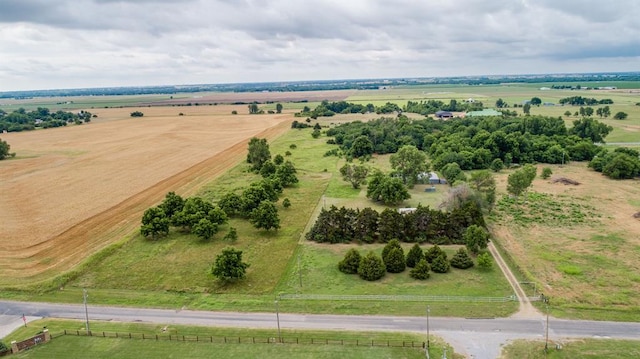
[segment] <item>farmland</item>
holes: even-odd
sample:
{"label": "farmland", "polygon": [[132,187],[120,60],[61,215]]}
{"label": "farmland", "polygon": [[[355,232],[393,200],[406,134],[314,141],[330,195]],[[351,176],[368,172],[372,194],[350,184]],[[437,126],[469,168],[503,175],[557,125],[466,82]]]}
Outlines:
{"label": "farmland", "polygon": [[[426,289],[436,294],[502,296],[511,294],[509,286],[500,275],[483,273],[434,275],[424,287],[397,274],[371,285],[337,272],[335,264],[345,254],[347,246],[322,246],[305,242],[301,237],[323,205],[383,208],[367,200],[363,190],[354,190],[339,178],[338,169],[345,160],[322,156],[329,147],[324,136],[313,140],[309,130],[287,131],[294,111],[321,99],[317,93],[305,103],[285,104],[285,114],[246,116],[246,105],[188,106],[160,106],[191,99],[138,98],[153,107],[103,108],[88,109],[99,116],[90,124],[68,128],[3,135],[19,158],[1,163],[2,193],[11,193],[11,200],[1,202],[0,215],[9,219],[2,234],[0,266],[6,275],[0,281],[6,288],[45,281],[44,290],[59,282],[65,290],[6,293],[17,298],[76,302],[83,287],[90,288],[95,303],[258,311],[271,310],[273,296],[279,293],[363,294],[374,293],[416,294]],[[580,180],[580,186],[566,186],[537,178],[526,201],[515,207],[503,202],[489,222],[496,241],[508,254],[522,281],[536,281],[538,290],[553,298],[552,313],[557,316],[629,320],[637,320],[638,258],[639,222],[630,216],[639,210],[637,181],[611,181],[578,163],[552,167],[554,175]],[[214,201],[226,191],[246,186],[258,176],[248,172],[243,161],[248,138],[254,135],[270,138],[273,154],[290,151],[301,183],[282,194],[293,202],[291,209],[281,209],[282,229],[274,233],[259,233],[244,221],[233,219],[229,225],[238,229],[239,239],[233,245],[242,248],[251,265],[245,282],[225,287],[206,274],[216,253],[229,244],[217,239],[205,244],[177,232],[158,242],[144,241],[137,233],[141,211],[159,202],[166,192],[175,191],[183,195],[199,194]],[[499,97],[513,105],[538,95],[546,103],[574,95],[613,98],[612,112],[626,111],[630,118],[624,121],[601,119],[615,129],[606,139],[611,142],[637,142],[640,125],[640,107],[636,90],[589,91],[539,90],[544,84],[523,85],[402,87],[385,90],[332,92],[332,98],[379,105],[390,101],[402,105],[408,100],[440,99],[444,101],[474,98],[490,107]],[[417,310],[413,306],[361,303],[286,302],[282,310],[322,312],[407,314]],[[513,302],[499,305],[468,305],[465,311],[445,305],[433,308],[441,315],[472,316],[489,315],[504,316],[516,310]],[[418,185],[403,206],[438,205],[447,187],[440,187],[436,193],[427,193]],[[532,107],[532,114],[562,116],[569,127],[576,116],[564,116],[567,106]],[[340,122],[380,117],[372,115],[340,115],[319,121],[325,128]],[[497,175],[499,200],[505,195],[508,170]],[[375,156],[370,163],[388,171],[388,156]],[[144,118],[130,119],[130,111],[142,110]],[[78,268],[78,264],[95,253],[100,253]],[[380,251],[377,244],[363,248]],[[229,115],[235,108],[241,115]],[[73,269],[72,275],[58,276]],[[273,104],[260,105],[269,110]]]}

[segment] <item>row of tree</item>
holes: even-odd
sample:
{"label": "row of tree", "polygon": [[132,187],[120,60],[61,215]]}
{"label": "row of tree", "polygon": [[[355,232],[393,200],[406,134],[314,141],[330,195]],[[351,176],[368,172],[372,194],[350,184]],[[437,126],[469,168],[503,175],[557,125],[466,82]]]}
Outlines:
{"label": "row of tree", "polygon": [[486,227],[481,210],[475,201],[465,201],[462,204],[448,212],[430,209],[429,207],[418,206],[415,210],[408,213],[402,214],[395,210],[388,208],[379,213],[372,208],[356,209],[332,206],[328,209],[322,209],[318,218],[306,236],[307,240],[323,243],[340,243],[361,242],[365,243],[386,242],[395,239],[405,242],[410,242],[442,244],[464,244],[463,235],[466,229],[472,225]]}
{"label": "row of tree", "polygon": [[589,106],[606,104],[606,105],[615,103],[610,99],[600,99],[600,100],[593,98],[588,98],[581,96],[573,96],[571,97],[563,98],[558,101],[562,105],[568,104],[566,105],[582,106],[586,105]]}
{"label": "row of tree", "polygon": [[48,128],[65,126],[69,123],[73,123],[80,124],[84,122],[90,122],[93,115],[90,112],[82,110],[76,113],[59,110],[53,113],[47,108],[38,107],[36,110],[28,111],[23,108],[20,108],[10,113],[0,109],[0,132],[4,131],[11,132],[17,132],[31,130],[38,128]]}
{"label": "row of tree", "polygon": [[[376,255],[372,250],[363,257],[356,248],[350,249],[338,264],[338,269],[345,274],[357,274],[363,279],[369,281],[379,280],[387,273],[400,273],[405,271],[407,267],[411,268],[410,275],[414,279],[424,280],[430,278],[430,272],[439,273],[448,273],[451,267],[462,269],[468,269],[475,265],[466,248],[460,248],[450,260],[447,255],[437,244],[433,246],[424,252],[419,244],[415,244],[406,255],[399,241],[394,239],[383,248],[381,256]],[[484,269],[490,268],[492,264],[491,257],[484,251],[478,258],[479,265]]]}

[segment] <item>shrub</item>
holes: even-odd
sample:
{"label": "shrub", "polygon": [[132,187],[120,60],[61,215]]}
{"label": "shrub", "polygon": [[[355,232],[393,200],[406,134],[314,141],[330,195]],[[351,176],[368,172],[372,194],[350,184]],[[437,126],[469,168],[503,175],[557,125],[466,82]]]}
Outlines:
{"label": "shrub", "polygon": [[490,255],[487,252],[480,254],[477,259],[478,265],[479,268],[486,271],[491,270],[493,265],[493,262]]}
{"label": "shrub", "polygon": [[397,239],[391,239],[385,246],[382,251],[381,255],[382,259],[385,263],[386,265],[387,259],[392,249],[398,248],[402,250],[400,243]]}
{"label": "shrub", "polygon": [[496,158],[491,162],[490,167],[494,172],[498,172],[504,169],[504,165],[503,161],[499,158]]}
{"label": "shrub", "polygon": [[351,248],[345,255],[342,261],[339,262],[338,267],[341,272],[348,274],[354,274],[358,273],[358,270],[362,257],[356,248]]}
{"label": "shrub", "polygon": [[291,149],[296,149],[297,147],[297,145],[296,144],[292,144],[288,147]]}
{"label": "shrub", "polygon": [[133,111],[135,112],[131,112],[130,116],[133,117],[142,117],[145,115],[142,112],[138,111]]}
{"label": "shrub", "polygon": [[231,114],[236,115],[238,114],[237,110],[233,110],[231,113]]}
{"label": "shrub", "polygon": [[431,264],[431,268],[433,272],[438,273],[445,273],[449,271],[450,269],[450,264],[446,257],[446,255],[441,255],[437,257],[436,257]]}
{"label": "shrub", "polygon": [[321,134],[321,131],[316,129],[312,131],[312,137],[315,139],[319,138]]}
{"label": "shrub", "polygon": [[230,227],[228,232],[223,238],[223,240],[231,242],[235,242],[238,238],[237,231],[235,227]]}
{"label": "shrub", "polygon": [[400,273],[404,271],[406,267],[405,258],[402,248],[393,248],[388,253],[386,261],[384,261],[386,268],[387,272],[392,273]]}
{"label": "shrub", "polygon": [[421,259],[410,272],[410,276],[415,279],[424,280],[429,278],[430,274],[429,272],[431,268],[429,264],[425,259]]}
{"label": "shrub", "polygon": [[358,269],[358,273],[361,278],[368,281],[374,281],[380,279],[385,276],[386,270],[385,265],[381,258],[374,253],[370,251],[366,256],[362,257]]}
{"label": "shrub", "polygon": [[425,253],[425,259],[431,264],[433,264],[433,262],[437,257],[444,256],[446,260],[446,254],[438,245],[434,245],[434,246],[428,249]]}
{"label": "shrub", "polygon": [[541,175],[543,179],[548,179],[553,173],[550,167],[544,167]]}
{"label": "shrub", "polygon": [[282,204],[284,208],[289,208],[291,205],[291,203],[289,199],[288,198],[284,198]]}
{"label": "shrub", "polygon": [[406,266],[412,268],[414,268],[418,263],[421,260],[425,259],[425,255],[420,246],[416,243],[410,250],[407,255],[406,260]]}
{"label": "shrub", "polygon": [[470,268],[474,265],[473,261],[469,255],[465,248],[460,248],[452,258],[450,262],[452,267],[462,269],[466,269]]}
{"label": "shrub", "polygon": [[285,156],[291,156],[292,153],[290,151],[286,151],[285,154]]}

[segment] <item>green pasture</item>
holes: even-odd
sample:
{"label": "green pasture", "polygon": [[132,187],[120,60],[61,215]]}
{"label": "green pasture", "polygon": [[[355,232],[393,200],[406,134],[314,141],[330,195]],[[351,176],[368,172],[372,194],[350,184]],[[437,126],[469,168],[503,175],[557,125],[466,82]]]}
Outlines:
{"label": "green pasture", "polygon": [[[95,337],[77,336],[70,335],[55,337],[52,341],[16,355],[17,358],[67,358],[71,357],[118,358],[209,358],[213,355],[218,357],[259,358],[286,357],[295,358],[397,358],[421,358],[425,356],[423,348],[406,348],[398,347],[341,345],[342,340],[346,343],[384,343],[388,341],[392,343],[410,342],[421,343],[425,340],[424,335],[413,333],[350,332],[330,331],[303,331],[283,329],[281,333],[283,344],[253,343],[253,338],[258,342],[268,341],[278,337],[277,329],[249,329],[162,325],[93,321],[89,323]],[[45,327],[54,335],[65,330],[82,333],[86,330],[82,321],[46,319],[29,323],[29,327],[19,329],[3,340],[22,340],[35,334]],[[133,336],[139,338],[142,334],[164,338],[170,335],[202,338],[199,342],[183,342],[160,340],[101,338],[102,332],[134,333]],[[445,347],[450,355],[454,350],[439,338],[432,336],[430,354],[434,357],[440,357]],[[315,343],[322,341],[335,344],[294,344],[296,340],[302,343],[310,343],[312,338]],[[229,342],[237,343],[224,343],[224,337]]]}
{"label": "green pasture", "polygon": [[[548,344],[548,350],[545,354],[545,341],[539,341],[516,340],[504,347],[501,358],[508,359],[565,359],[581,358],[586,359],[630,359],[640,357],[640,342],[631,340],[593,339],[577,339],[558,342],[550,341]],[[556,349],[556,344],[560,344],[560,349]]]}

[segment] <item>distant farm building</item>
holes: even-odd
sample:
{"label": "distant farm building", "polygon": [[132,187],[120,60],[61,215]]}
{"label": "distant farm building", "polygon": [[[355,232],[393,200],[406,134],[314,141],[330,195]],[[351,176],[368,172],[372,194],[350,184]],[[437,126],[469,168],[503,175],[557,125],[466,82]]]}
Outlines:
{"label": "distant farm building", "polygon": [[502,116],[502,113],[493,109],[484,109],[480,111],[471,111],[466,113],[466,116],[471,117],[493,116]]}
{"label": "distant farm building", "polygon": [[449,111],[444,111],[440,110],[442,111],[437,111],[435,114],[436,117],[441,119],[446,118],[451,118],[453,117],[453,113]]}
{"label": "distant farm building", "polygon": [[[418,179],[432,185],[437,184],[445,184],[448,182],[444,179],[442,179],[434,172],[429,172],[427,173],[425,172],[418,175]],[[427,181],[424,180],[426,179]]]}

